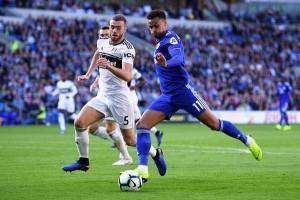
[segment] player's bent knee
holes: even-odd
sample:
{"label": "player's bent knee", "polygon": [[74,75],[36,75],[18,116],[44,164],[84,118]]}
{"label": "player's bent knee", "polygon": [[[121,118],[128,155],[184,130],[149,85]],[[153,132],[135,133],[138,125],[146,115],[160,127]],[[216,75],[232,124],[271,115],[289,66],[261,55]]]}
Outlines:
{"label": "player's bent knee", "polygon": [[78,128],[86,128],[86,126],[87,126],[82,118],[76,118],[74,121],[74,126]]}
{"label": "player's bent knee", "polygon": [[148,127],[148,125],[142,121],[140,119],[136,124],[136,128],[143,128],[150,129],[150,127]]}
{"label": "player's bent knee", "polygon": [[211,122],[207,125],[209,126],[211,130],[218,131],[220,130],[220,123],[218,119],[217,121],[215,120]]}
{"label": "player's bent knee", "polygon": [[126,145],[131,146],[135,146],[136,145],[136,141],[134,137],[124,137],[124,142],[125,140]]}
{"label": "player's bent knee", "polygon": [[98,128],[92,127],[88,127],[88,131],[89,133],[94,135],[97,129]]}
{"label": "player's bent knee", "polygon": [[106,127],[106,131],[110,136],[112,133],[113,132],[117,129],[113,127]]}

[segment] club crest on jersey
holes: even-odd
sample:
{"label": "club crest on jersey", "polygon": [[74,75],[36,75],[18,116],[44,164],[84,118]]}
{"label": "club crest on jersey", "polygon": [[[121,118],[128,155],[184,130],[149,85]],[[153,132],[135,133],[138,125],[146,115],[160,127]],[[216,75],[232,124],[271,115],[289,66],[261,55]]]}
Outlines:
{"label": "club crest on jersey", "polygon": [[170,43],[174,45],[179,43],[177,41],[175,38],[175,37],[173,37],[170,39]]}

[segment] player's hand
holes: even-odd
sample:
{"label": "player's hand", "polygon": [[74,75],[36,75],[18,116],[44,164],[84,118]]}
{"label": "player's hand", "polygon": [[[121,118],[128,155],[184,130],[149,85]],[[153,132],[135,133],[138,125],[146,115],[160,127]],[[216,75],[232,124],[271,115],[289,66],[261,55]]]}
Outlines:
{"label": "player's hand", "polygon": [[155,56],[155,58],[158,64],[165,67],[167,66],[167,62],[165,57],[164,57],[162,53],[157,53]]}
{"label": "player's hand", "polygon": [[101,68],[106,69],[110,67],[110,62],[104,57],[100,56],[97,61],[97,67],[98,65],[100,69]]}
{"label": "player's hand", "polygon": [[80,83],[81,82],[85,81],[89,79],[89,76],[85,75],[81,75],[77,77],[77,79]]}
{"label": "player's hand", "polygon": [[92,84],[89,89],[90,89],[90,92],[95,92],[97,87],[97,84]]}

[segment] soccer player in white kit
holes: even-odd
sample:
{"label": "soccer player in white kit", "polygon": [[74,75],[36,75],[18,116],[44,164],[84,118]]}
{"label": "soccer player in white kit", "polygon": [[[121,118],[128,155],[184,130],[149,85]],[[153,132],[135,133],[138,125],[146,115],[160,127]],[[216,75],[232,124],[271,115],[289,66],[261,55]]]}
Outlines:
{"label": "soccer player in white kit", "polygon": [[[100,79],[101,89],[97,96],[91,99],[81,110],[78,117],[74,122],[75,130],[75,139],[79,155],[79,160],[69,165],[63,167],[63,171],[73,171],[77,170],[86,171],[89,169],[89,144],[88,127],[94,123],[107,117],[113,117],[120,127],[123,137],[127,145],[134,146],[136,145],[136,137],[134,129],[134,117],[133,104],[130,97],[130,91],[126,83],[132,79],[132,73],[133,63],[135,55],[135,51],[132,45],[123,37],[127,29],[126,22],[126,18],[122,15],[114,15],[110,21],[110,35],[109,39],[97,40],[97,48],[92,59],[92,62],[86,74],[78,77],[79,80],[83,81],[89,79],[93,71],[98,67],[100,72]],[[157,153],[159,153],[152,145],[149,152],[149,153],[154,159],[157,157]]]}
{"label": "soccer player in white kit", "polygon": [[68,73],[67,72],[63,72],[60,74],[61,80],[58,81],[55,89],[52,93],[53,96],[59,95],[58,106],[58,112],[59,110],[58,117],[58,121],[60,129],[60,134],[64,134],[66,130],[66,124],[65,126],[66,120],[65,116],[68,116],[75,120],[76,115],[75,112],[75,103],[74,98],[78,91],[73,81],[69,80],[67,80]]}
{"label": "soccer player in white kit", "polygon": [[[120,152],[120,156],[118,161],[115,162],[111,165],[128,165],[133,163],[133,161],[130,155],[129,154],[122,135],[119,128],[118,124],[114,121],[114,118],[110,117],[106,117],[105,120],[106,127],[99,126],[99,125],[101,121],[98,121],[94,123],[88,127],[88,132],[93,135],[101,138],[106,140],[110,140],[111,139],[114,143],[114,144]],[[101,40],[105,39],[109,39],[109,27],[107,26],[102,26],[98,31],[98,35],[99,41],[98,43],[100,46]],[[92,92],[99,88],[100,84],[101,84],[99,80],[100,78],[98,75],[96,79],[90,87],[90,91]],[[100,92],[100,88],[98,91]]]}

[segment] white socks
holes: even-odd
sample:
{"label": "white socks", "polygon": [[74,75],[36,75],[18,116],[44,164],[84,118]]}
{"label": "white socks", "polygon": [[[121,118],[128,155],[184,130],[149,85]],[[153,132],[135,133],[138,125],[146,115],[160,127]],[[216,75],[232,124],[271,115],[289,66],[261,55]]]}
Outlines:
{"label": "white socks", "polygon": [[152,156],[150,157],[155,157],[157,152],[155,148],[151,145],[149,152],[149,154]]}
{"label": "white socks", "polygon": [[65,121],[64,114],[60,112],[58,114],[58,120],[60,128],[60,130],[64,132],[66,129]]}
{"label": "white socks", "polygon": [[151,128],[150,131],[153,135],[154,134],[158,131],[156,127],[155,126]]}
{"label": "white socks", "polygon": [[92,134],[99,137],[103,139],[110,139],[110,137],[107,132],[105,127],[103,127],[99,126],[95,132]]}
{"label": "white socks", "polygon": [[92,134],[106,140],[108,139],[112,139],[114,143],[115,143],[117,148],[120,152],[121,153],[123,158],[127,159],[131,159],[131,157],[128,152],[127,147],[124,140],[122,135],[119,129],[120,128],[117,128],[109,134],[107,132],[105,127],[103,127],[99,126],[95,132],[93,133]]}
{"label": "white socks", "polygon": [[86,158],[88,158],[89,154],[89,137],[87,129],[81,128],[76,128],[75,126],[75,140],[79,154],[79,157]]}
{"label": "white socks", "polygon": [[143,172],[147,171],[146,172],[148,171],[148,166],[146,165],[138,165],[138,168]]}
{"label": "white socks", "polygon": [[129,159],[131,158],[128,152],[128,150],[122,135],[119,129],[120,128],[116,128],[115,130],[111,132],[110,136],[112,140],[113,140],[116,145],[116,146],[122,155],[124,157],[122,158]]}

